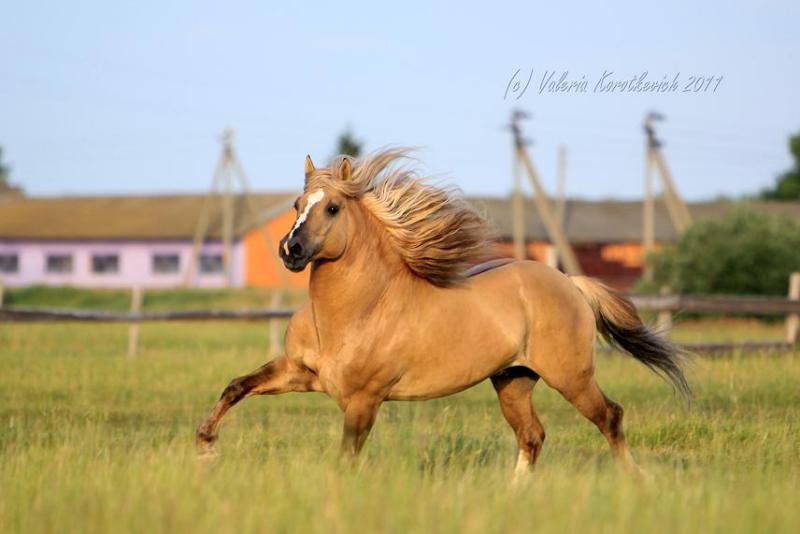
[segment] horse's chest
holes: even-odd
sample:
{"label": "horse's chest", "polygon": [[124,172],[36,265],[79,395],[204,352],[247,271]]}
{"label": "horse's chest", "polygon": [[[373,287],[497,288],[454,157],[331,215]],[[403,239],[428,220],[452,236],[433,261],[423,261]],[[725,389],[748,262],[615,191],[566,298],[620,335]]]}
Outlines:
{"label": "horse's chest", "polygon": [[377,392],[388,388],[392,383],[396,382],[400,374],[400,367],[394,363],[385,361],[378,353],[365,353],[344,350],[335,353],[325,352],[320,353],[309,368],[317,374],[323,390],[336,400],[345,399],[356,393],[367,390]]}

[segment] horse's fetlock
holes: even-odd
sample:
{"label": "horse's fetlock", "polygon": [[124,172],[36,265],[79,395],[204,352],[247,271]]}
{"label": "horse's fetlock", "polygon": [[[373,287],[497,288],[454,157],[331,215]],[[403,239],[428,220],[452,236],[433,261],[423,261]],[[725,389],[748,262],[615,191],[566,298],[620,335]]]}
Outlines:
{"label": "horse's fetlock", "polygon": [[607,406],[610,413],[611,422],[613,426],[620,424],[622,420],[624,415],[624,411],[623,407],[619,404],[613,401],[608,401]]}
{"label": "horse's fetlock", "polygon": [[217,436],[208,428],[204,426],[199,427],[196,433],[196,437],[197,441],[207,444],[212,444],[217,440]]}

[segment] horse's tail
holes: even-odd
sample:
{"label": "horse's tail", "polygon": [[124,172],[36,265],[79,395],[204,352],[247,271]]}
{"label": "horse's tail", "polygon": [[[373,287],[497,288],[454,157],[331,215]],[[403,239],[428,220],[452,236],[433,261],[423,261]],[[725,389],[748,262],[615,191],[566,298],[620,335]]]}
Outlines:
{"label": "horse's tail", "polygon": [[622,350],[632,356],[660,376],[672,383],[677,390],[686,398],[691,397],[691,390],[683,371],[682,366],[688,358],[688,353],[665,339],[649,328],[643,323],[631,301],[614,292],[611,288],[591,278],[582,276],[572,276],[571,279],[583,295],[594,312],[598,331],[609,344]]}

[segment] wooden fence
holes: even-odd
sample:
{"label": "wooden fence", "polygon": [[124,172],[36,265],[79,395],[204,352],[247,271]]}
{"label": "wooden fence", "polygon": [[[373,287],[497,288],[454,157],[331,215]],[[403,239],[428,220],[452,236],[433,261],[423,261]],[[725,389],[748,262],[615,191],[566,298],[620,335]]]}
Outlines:
{"label": "wooden fence", "polygon": [[660,329],[667,332],[672,328],[673,314],[677,312],[729,315],[783,315],[785,319],[785,341],[774,342],[712,343],[689,345],[689,349],[708,352],[715,352],[736,348],[745,350],[771,348],[785,348],[792,347],[800,341],[800,271],[790,274],[788,294],[786,298],[780,297],[708,295],[681,295],[671,294],[668,288],[662,288],[661,293],[656,295],[636,294],[628,295],[638,310],[658,313],[658,325]]}
{"label": "wooden fence", "polygon": [[6,307],[0,309],[0,322],[113,322],[132,323],[174,321],[254,320],[288,319],[296,310],[288,308],[275,309],[271,308],[238,310],[194,310],[159,312],[112,312],[89,310],[75,310],[52,308],[28,307]]}
{"label": "wooden fence", "polygon": [[[670,330],[672,323],[672,314],[677,312],[731,315],[785,315],[786,336],[784,341],[777,342],[712,343],[687,345],[691,350],[714,352],[733,349],[789,348],[800,342],[800,273],[793,273],[790,279],[789,292],[787,298],[777,297],[699,295],[675,295],[663,290],[661,294],[634,294],[628,295],[639,311],[658,313],[658,323],[662,330]],[[132,289],[131,312],[114,312],[32,307],[2,307],[2,286],[0,286],[0,322],[121,322],[130,324],[129,341],[129,355],[135,355],[138,349],[138,325],[143,322],[240,320],[253,321],[268,321],[271,325],[271,350],[275,353],[281,350],[279,336],[279,322],[288,319],[294,313],[295,309],[274,307],[259,309],[231,310],[194,310],[153,312],[141,310],[142,297],[140,289]]]}

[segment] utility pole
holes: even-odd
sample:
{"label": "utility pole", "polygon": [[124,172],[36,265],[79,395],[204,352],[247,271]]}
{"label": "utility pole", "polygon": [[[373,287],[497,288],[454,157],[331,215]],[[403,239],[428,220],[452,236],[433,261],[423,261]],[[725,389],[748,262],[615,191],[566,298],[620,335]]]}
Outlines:
{"label": "utility pole", "polygon": [[[194,235],[192,252],[184,280],[184,285],[189,287],[197,270],[203,243],[207,235],[212,201],[221,196],[222,206],[222,227],[223,263],[227,288],[231,286],[233,281],[232,256],[232,247],[235,221],[236,217],[234,202],[234,181],[237,180],[242,191],[251,224],[260,224],[259,214],[250,190],[249,182],[235,154],[233,146],[233,131],[227,128],[221,135],[222,151],[214,173],[210,192],[204,201]],[[280,277],[283,289],[288,286],[288,278],[281,264],[277,251],[277,246],[272,239],[265,225],[261,225],[261,234],[265,245],[270,252]]]}
{"label": "utility pole", "polygon": [[692,218],[686,205],[679,193],[661,150],[662,142],[656,137],[654,123],[663,120],[663,116],[657,113],[649,113],[645,119],[645,131],[647,138],[648,157],[655,166],[660,175],[666,204],[674,227],[679,234],[685,231],[692,224]]}
{"label": "utility pole", "polygon": [[566,168],[567,164],[567,149],[565,145],[559,145],[558,150],[557,185],[556,208],[556,214],[560,227],[564,230],[565,206],[566,199],[565,192]]}
{"label": "utility pole", "polygon": [[512,155],[513,190],[512,191],[512,229],[514,257],[518,260],[522,260],[527,259],[527,251],[524,222],[524,198],[522,188],[519,160],[516,153],[516,149],[514,149]]}
{"label": "utility pole", "polygon": [[652,172],[652,145],[655,141],[654,135],[651,135],[651,128],[646,118],[645,125],[645,130],[647,134],[647,138],[645,144],[645,165],[644,188],[643,219],[643,225],[644,271],[645,280],[651,280],[652,276],[652,271],[646,260],[654,250],[655,217],[654,204],[654,188]]}
{"label": "utility pole", "polygon": [[232,169],[234,157],[232,144],[233,138],[233,131],[227,128],[221,135],[222,151],[216,167],[209,196],[205,199],[194,235],[192,251],[184,282],[187,286],[191,284],[193,276],[197,272],[202,250],[202,246],[207,234],[212,199],[221,200],[222,216],[222,256],[226,287],[230,287],[232,283],[232,248],[234,219]]}
{"label": "utility pole", "polygon": [[[226,283],[226,287],[232,287],[232,250],[234,218],[233,191],[232,177],[230,172],[223,173],[224,179],[224,185],[222,203],[223,224],[222,229],[223,255],[223,263]],[[232,139],[233,133],[230,129],[226,129],[223,133],[222,141],[223,145],[223,157],[229,167],[233,159]]]}
{"label": "utility pole", "polygon": [[537,171],[525,148],[525,142],[520,128],[519,121],[530,116],[526,113],[516,109],[512,114],[511,129],[513,134],[515,151],[517,158],[526,170],[534,190],[537,209],[551,241],[555,246],[564,267],[568,274],[575,275],[583,274],[581,268],[552,208]]}
{"label": "utility pole", "polygon": [[[559,145],[557,152],[557,171],[556,200],[555,209],[557,222],[560,229],[566,233],[565,224],[565,188],[567,151],[565,145]],[[548,249],[548,264],[557,268],[560,261],[558,250],[552,247]]]}
{"label": "utility pole", "polygon": [[[661,179],[664,200],[674,228],[678,234],[682,234],[692,223],[692,218],[687,206],[678,191],[671,173],[661,150],[662,144],[655,134],[655,122],[664,120],[663,116],[652,111],[645,117],[644,130],[646,135],[645,160],[645,195],[643,211],[643,241],[645,257],[654,250],[655,232],[654,184],[652,175],[654,166]],[[650,269],[646,265],[644,275],[646,280],[650,280],[652,276]]]}

